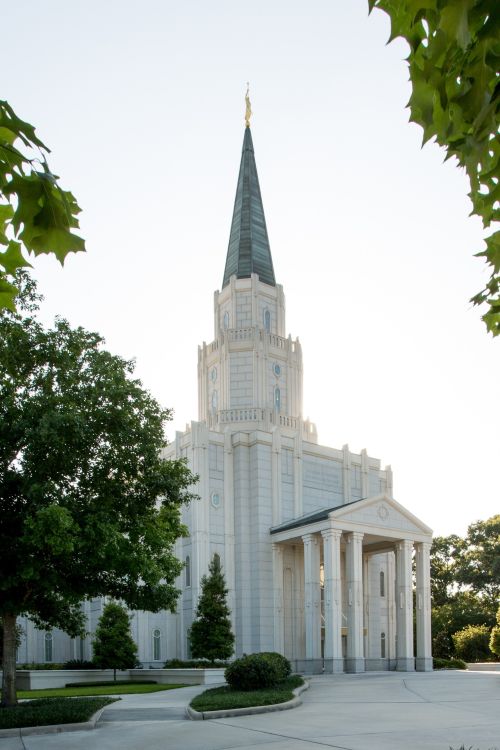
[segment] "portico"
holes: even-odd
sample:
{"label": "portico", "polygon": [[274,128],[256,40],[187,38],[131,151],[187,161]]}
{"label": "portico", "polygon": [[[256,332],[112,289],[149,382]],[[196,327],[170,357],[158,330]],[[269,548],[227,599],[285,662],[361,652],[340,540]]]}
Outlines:
{"label": "portico", "polygon": [[[298,518],[270,529],[273,545],[273,574],[275,589],[275,644],[280,644],[285,654],[294,660],[297,669],[311,673],[362,672],[370,670],[427,671],[432,669],[430,619],[430,560],[431,530],[386,493]],[[416,645],[413,638],[413,556],[416,562]]]}

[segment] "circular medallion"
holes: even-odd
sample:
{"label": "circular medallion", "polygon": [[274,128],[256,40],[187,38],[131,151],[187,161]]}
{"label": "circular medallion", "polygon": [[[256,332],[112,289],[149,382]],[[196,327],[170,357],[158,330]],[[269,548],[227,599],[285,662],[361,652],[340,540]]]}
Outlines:
{"label": "circular medallion", "polygon": [[379,516],[382,521],[386,521],[389,515],[389,511],[385,505],[379,505],[377,511],[378,516]]}
{"label": "circular medallion", "polygon": [[280,377],[281,373],[281,368],[280,364],[276,362],[273,366],[273,371],[276,377]]}
{"label": "circular medallion", "polygon": [[211,494],[211,503],[214,508],[219,508],[221,504],[221,499],[219,494],[215,492]]}

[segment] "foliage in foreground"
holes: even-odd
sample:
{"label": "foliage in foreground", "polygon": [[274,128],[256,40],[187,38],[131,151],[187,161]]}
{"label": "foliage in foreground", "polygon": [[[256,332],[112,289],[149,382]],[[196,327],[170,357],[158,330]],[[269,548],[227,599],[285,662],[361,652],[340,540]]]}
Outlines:
{"label": "foliage in foreground", "polygon": [[116,671],[133,668],[137,658],[137,647],[130,633],[130,617],[125,609],[116,602],[109,602],[104,609],[97,626],[93,643],[94,663],[101,669],[113,668],[114,679],[116,682]]}
{"label": "foliage in foreground", "polygon": [[483,625],[477,626],[470,625],[452,636],[456,653],[458,657],[468,662],[473,662],[488,661],[492,659],[492,655],[489,647],[490,635],[490,631],[488,627]]}
{"label": "foliage in foreground", "polygon": [[57,688],[25,691],[18,691],[18,697],[21,699],[43,697],[68,697],[91,696],[113,695],[144,694],[185,687],[181,684],[170,685],[150,684],[132,684],[128,682],[109,682],[107,686],[93,687],[82,684],[76,687]]}
{"label": "foliage in foreground", "polygon": [[467,669],[467,664],[463,660],[459,659],[446,659],[433,657],[433,663],[434,669]]}
{"label": "foliage in foreground", "polygon": [[210,689],[195,697],[191,702],[191,707],[198,711],[208,711],[235,708],[246,708],[255,706],[270,705],[290,701],[294,696],[292,691],[304,684],[302,677],[294,675],[278,683],[273,687],[250,691],[238,691],[226,686]]}
{"label": "foliage in foreground", "polygon": [[489,646],[492,653],[499,657],[500,657],[500,606],[496,615],[496,626],[492,629],[490,639]]}
{"label": "foliage in foreground", "polygon": [[57,176],[50,171],[46,156],[50,151],[36,135],[34,127],[18,117],[7,101],[0,101],[0,309],[5,308],[15,311],[15,297],[18,291],[15,281],[16,270],[30,266],[22,252],[22,247],[35,254],[53,253],[62,264],[68,252],[85,251],[84,241],[72,231],[79,226],[77,217],[80,209],[71,193],[60,188]]}
{"label": "foliage in foreground", "polygon": [[190,487],[195,480],[184,461],[167,461],[161,458],[165,423],[170,416],[133,376],[134,364],[105,351],[100,335],[74,328],[59,318],[52,329],[46,329],[35,317],[39,301],[33,284],[25,274],[19,302],[23,314],[0,310],[0,568],[1,572],[0,611],[4,629],[3,680],[2,700],[6,705],[15,702],[16,617],[27,614],[41,630],[59,627],[74,637],[81,633],[83,625],[81,599],[106,596],[123,601],[131,609],[155,611],[174,608],[179,593],[174,581],[183,568],[173,553],[176,539],[186,532],[180,517],[181,506],[193,498]]}
{"label": "foliage in foreground", "polygon": [[[368,0],[370,11],[375,7],[385,11],[391,18],[391,40],[402,36],[410,46],[408,60],[412,94],[409,102],[410,120],[422,126],[424,143],[433,137],[446,151],[446,158],[455,157],[469,177],[472,212],[480,217],[486,229],[500,220],[500,87],[498,76],[500,65],[500,5],[497,0]],[[481,317],[494,336],[500,335],[500,231],[496,231],[485,238],[486,248],[477,254],[486,259],[491,275],[484,289],[471,299],[475,305],[487,304],[487,312]]]}
{"label": "foliage in foreground", "polygon": [[231,629],[230,611],[226,599],[228,591],[218,555],[215,555],[209,565],[209,576],[204,575],[201,580],[201,591],[195,615],[195,619],[188,634],[191,646],[191,651],[194,658],[202,658],[211,661],[228,659],[232,656],[234,645],[234,635]]}
{"label": "foliage in foreground", "polygon": [[82,698],[78,699],[68,698],[42,698],[15,706],[0,708],[0,729],[70,723],[88,721],[95,712],[116,700],[111,698]]}

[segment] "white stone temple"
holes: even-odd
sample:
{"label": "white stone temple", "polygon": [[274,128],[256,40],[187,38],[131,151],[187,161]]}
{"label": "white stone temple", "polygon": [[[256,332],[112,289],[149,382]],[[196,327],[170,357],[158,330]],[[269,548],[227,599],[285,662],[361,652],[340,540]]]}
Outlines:
{"label": "white stone temple", "polygon": [[[178,586],[182,590],[176,614],[136,612],[131,623],[143,666],[162,666],[165,659],[190,657],[188,631],[200,592],[200,581],[214,555],[219,556],[227,582],[237,654],[276,650],[288,656],[297,670],[309,673],[398,669],[404,671],[432,669],[431,645],[429,557],[432,531],[392,497],[392,471],[363,451],[359,454],[318,444],[315,425],[304,419],[302,408],[303,369],[301,344],[287,333],[283,287],[276,283],[256,167],[251,131],[246,127],[222,289],[214,293],[214,339],[198,348],[198,417],[164,451],[167,458],[186,457],[199,481],[195,489],[200,498],[182,511],[190,536],[177,542],[176,554],[186,564]],[[91,658],[91,637],[73,640],[57,631],[46,635],[24,622],[27,633],[19,650],[19,661],[63,661],[70,658]],[[103,602],[86,602],[89,630],[94,631]],[[414,607],[416,618],[416,644],[414,640]]]}

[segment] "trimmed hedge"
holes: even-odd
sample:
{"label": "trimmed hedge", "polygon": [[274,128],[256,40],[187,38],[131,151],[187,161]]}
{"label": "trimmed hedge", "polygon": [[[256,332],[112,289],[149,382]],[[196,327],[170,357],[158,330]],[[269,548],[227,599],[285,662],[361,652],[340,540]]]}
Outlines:
{"label": "trimmed hedge", "polygon": [[230,662],[217,660],[212,662],[205,660],[188,660],[172,659],[167,661],[163,664],[165,669],[199,668],[226,668]]}
{"label": "trimmed hedge", "polygon": [[450,659],[446,659],[434,657],[433,661],[434,669],[467,669],[467,664],[463,660],[454,658]]}
{"label": "trimmed hedge", "polygon": [[259,656],[275,666],[277,670],[279,681],[284,680],[290,676],[291,672],[291,666],[290,662],[286,657],[281,654],[277,652],[261,652]]}
{"label": "trimmed hedge", "polygon": [[279,669],[275,663],[262,654],[251,654],[236,660],[225,669],[225,678],[230,687],[234,690],[245,691],[252,691],[276,686],[280,680]]}
{"label": "trimmed hedge", "polygon": [[101,708],[113,702],[118,699],[106,697],[88,697],[84,698],[43,698],[21,703],[16,706],[0,708],[0,729],[36,726],[82,722],[88,721],[93,714]]}

